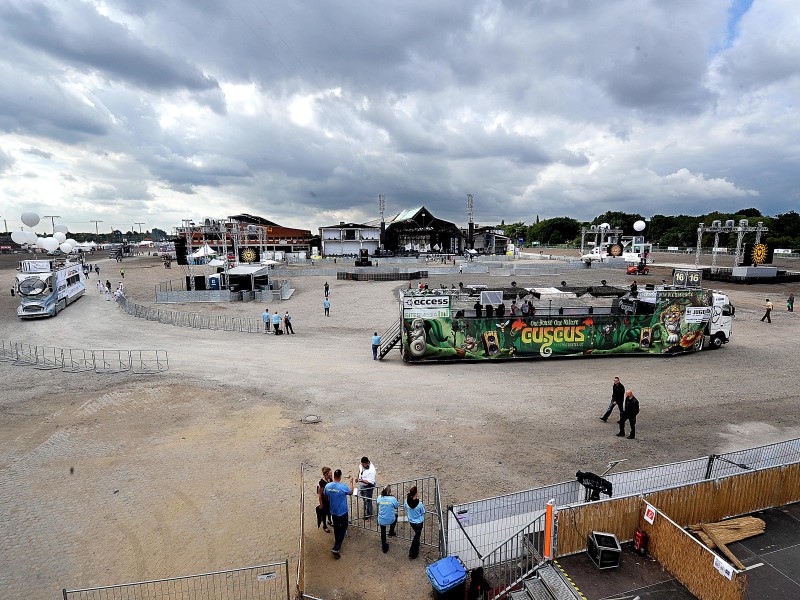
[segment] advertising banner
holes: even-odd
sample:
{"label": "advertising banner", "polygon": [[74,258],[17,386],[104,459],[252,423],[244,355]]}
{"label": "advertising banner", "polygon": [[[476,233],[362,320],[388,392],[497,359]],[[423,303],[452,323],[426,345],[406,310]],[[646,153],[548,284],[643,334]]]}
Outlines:
{"label": "advertising banner", "polygon": [[620,354],[680,354],[702,349],[704,328],[711,315],[711,297],[705,297],[703,290],[668,290],[658,294],[657,303],[632,305],[629,314],[541,315],[527,317],[477,318],[466,316],[460,318],[412,316],[410,311],[435,309],[424,306],[404,308],[403,343],[404,360],[410,361],[510,359],[561,356],[596,356]]}

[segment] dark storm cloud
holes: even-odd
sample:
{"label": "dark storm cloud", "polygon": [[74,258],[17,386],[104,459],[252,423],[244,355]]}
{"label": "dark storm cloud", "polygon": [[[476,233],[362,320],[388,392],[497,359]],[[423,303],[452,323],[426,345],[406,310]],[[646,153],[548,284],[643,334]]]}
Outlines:
{"label": "dark storm cloud", "polygon": [[21,5],[0,4],[0,29],[8,39],[28,48],[41,51],[53,58],[96,70],[110,78],[156,90],[179,88],[200,91],[219,89],[215,79],[204,74],[191,64],[155,48],[145,45],[123,26],[98,13],[91,4],[75,2],[67,9],[62,7],[54,8],[43,2],[29,1]]}
{"label": "dark storm cloud", "polygon": [[[0,59],[0,92],[0,152],[23,161],[23,148],[47,148],[60,170],[30,152],[25,169],[39,174],[38,182],[15,185],[4,173],[9,198],[51,178],[65,203],[86,193],[124,215],[132,202],[143,202],[151,219],[210,212],[209,205],[228,215],[244,207],[272,219],[314,229],[321,222],[377,217],[377,194],[385,194],[389,213],[424,204],[438,216],[464,224],[466,193],[475,195],[476,220],[484,224],[560,215],[588,218],[610,209],[642,212],[699,211],[741,203],[779,208],[796,199],[800,131],[793,106],[798,94],[791,1],[757,2],[729,29],[729,0],[646,0],[458,3],[415,0],[404,3],[323,3],[307,0],[267,5],[251,0],[0,0],[0,30],[6,43]],[[175,222],[153,223],[169,229]]]}

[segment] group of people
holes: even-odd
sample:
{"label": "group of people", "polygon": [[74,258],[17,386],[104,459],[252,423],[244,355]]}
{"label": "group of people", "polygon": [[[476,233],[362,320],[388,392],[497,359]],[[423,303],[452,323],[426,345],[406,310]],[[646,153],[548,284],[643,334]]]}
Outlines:
{"label": "group of people", "polygon": [[630,434],[627,439],[635,439],[636,423],[639,410],[639,404],[638,400],[630,389],[626,390],[619,377],[614,377],[612,388],[612,396],[608,407],[604,415],[600,418],[603,422],[607,422],[615,407],[619,408],[620,418],[617,422],[619,425],[619,431],[616,435],[619,437],[625,437],[625,424],[627,421],[630,425]]}
{"label": "group of people", "polygon": [[99,279],[97,282],[97,289],[100,294],[105,296],[106,301],[110,301],[112,297],[116,302],[124,293],[124,285],[122,281],[119,282],[117,288],[112,292],[110,280],[106,280],[104,285]]}
{"label": "group of people", "polygon": [[[284,313],[283,318],[277,310],[271,316],[269,308],[265,308],[262,314],[262,320],[264,324],[264,333],[267,334],[271,332],[270,327],[272,325],[272,334],[279,335],[284,333],[289,334],[294,334],[292,323],[292,318],[288,310]],[[281,329],[281,325],[283,325],[283,329]]]}
{"label": "group of people", "polygon": [[[768,297],[766,298],[764,306],[765,310],[765,313],[761,319],[761,323],[766,320],[767,323],[771,323],[771,313],[774,308],[773,304]],[[794,294],[791,292],[787,298],[787,312],[793,312],[794,302]]]}
{"label": "group of people", "polygon": [[[320,525],[326,533],[330,531],[329,525],[333,527],[334,541],[331,551],[335,558],[340,558],[342,545],[349,525],[348,502],[347,496],[356,494],[355,484],[359,484],[357,495],[364,500],[364,520],[373,518],[373,493],[377,486],[376,467],[365,455],[360,461],[358,477],[348,476],[348,483],[343,483],[341,468],[332,471],[330,467],[322,467],[322,477],[317,485],[318,504],[316,508],[318,529]],[[387,553],[389,548],[387,537],[396,537],[396,529],[400,504],[391,487],[386,485],[381,491],[375,502],[377,506],[377,520],[381,533],[381,546],[383,553]],[[414,533],[409,551],[409,559],[416,559],[419,553],[420,540],[424,524],[425,510],[416,486],[412,486],[408,491],[403,504],[408,522]]]}
{"label": "group of people", "polygon": [[96,274],[99,278],[100,269],[98,264],[84,263],[83,267],[83,271],[85,278],[89,279],[88,278],[93,269]]}

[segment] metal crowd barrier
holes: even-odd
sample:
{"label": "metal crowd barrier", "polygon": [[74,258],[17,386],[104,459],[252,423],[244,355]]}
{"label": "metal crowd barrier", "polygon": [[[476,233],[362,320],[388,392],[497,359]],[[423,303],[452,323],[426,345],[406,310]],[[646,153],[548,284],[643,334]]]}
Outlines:
{"label": "metal crowd barrier", "polygon": [[60,370],[67,373],[72,373],[93,371],[97,373],[115,373],[131,371],[138,374],[162,373],[169,370],[168,352],[164,350],[92,350],[43,346],[0,340],[0,362],[8,362],[17,366],[29,366],[42,370]]}
{"label": "metal crowd barrier", "polygon": [[147,320],[175,326],[221,331],[235,331],[247,333],[263,333],[263,325],[260,318],[242,317],[189,313],[144,306],[131,301],[123,295],[118,302],[119,306],[129,315]]}

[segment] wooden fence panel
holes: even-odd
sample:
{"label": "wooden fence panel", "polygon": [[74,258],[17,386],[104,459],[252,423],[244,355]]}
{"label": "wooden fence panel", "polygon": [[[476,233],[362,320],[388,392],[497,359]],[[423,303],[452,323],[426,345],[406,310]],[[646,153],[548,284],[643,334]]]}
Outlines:
{"label": "wooden fence panel", "polygon": [[[694,595],[701,600],[743,600],[746,587],[746,576],[734,569],[730,580],[714,567],[714,553],[659,511],[656,515],[652,525],[641,519],[640,525],[648,537],[648,552]],[[641,502],[641,511],[644,512],[644,502]]]}
{"label": "wooden fence panel", "polygon": [[558,514],[557,557],[584,551],[586,547],[586,538],[592,530],[615,533],[620,541],[631,540],[639,522],[639,498],[643,498],[661,510],[682,527],[693,524],[714,522],[730,517],[800,501],[800,463],[747,472],[718,480],[712,480],[653,492],[639,496],[616,498],[570,507],[560,507]]}

